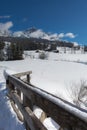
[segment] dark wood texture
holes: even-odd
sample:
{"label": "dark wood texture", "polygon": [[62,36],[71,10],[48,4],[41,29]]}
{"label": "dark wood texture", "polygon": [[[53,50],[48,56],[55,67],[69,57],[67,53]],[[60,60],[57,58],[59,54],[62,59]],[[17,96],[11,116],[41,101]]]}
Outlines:
{"label": "dark wood texture", "polygon": [[[87,130],[87,119],[84,117],[78,114],[80,112],[84,112],[82,113],[87,114],[87,111],[81,108],[79,108],[72,104],[62,99],[52,95],[47,92],[44,91],[28,83],[28,84],[25,83],[16,77],[12,76],[10,76],[9,75],[8,80],[10,84],[8,85],[11,90],[11,94],[10,94],[12,98],[18,106],[18,107],[22,113],[25,120],[25,123],[27,123],[29,127],[29,129],[34,130],[46,130],[46,129],[42,124],[36,117],[33,113],[32,110],[33,105],[36,105],[42,109],[47,115],[48,116],[53,118],[59,125],[68,130]],[[20,96],[13,90],[17,89],[20,90],[23,94],[23,103]],[[75,111],[72,111],[71,108],[75,109]],[[26,129],[28,130],[28,128]]]}
{"label": "dark wood texture", "polygon": [[34,114],[30,108],[28,107],[23,106],[23,103],[20,98],[16,93],[11,93],[11,98],[12,96],[13,101],[15,101],[18,106],[26,121],[28,125],[31,130],[47,130],[39,120]]}

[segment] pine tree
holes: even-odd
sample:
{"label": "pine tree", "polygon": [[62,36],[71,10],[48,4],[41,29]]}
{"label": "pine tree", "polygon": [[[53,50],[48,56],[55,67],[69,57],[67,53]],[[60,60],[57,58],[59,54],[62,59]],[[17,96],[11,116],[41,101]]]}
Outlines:
{"label": "pine tree", "polygon": [[21,45],[17,43],[11,43],[9,47],[8,48],[8,52],[7,50],[8,54],[7,52],[8,57],[8,60],[19,60],[23,59],[23,50]]}
{"label": "pine tree", "polygon": [[13,56],[14,60],[19,60],[23,59],[23,50],[21,45],[17,43],[15,44],[15,48]]}
{"label": "pine tree", "polygon": [[0,42],[0,60],[4,60],[4,55],[3,51],[5,44],[4,42]]}
{"label": "pine tree", "polygon": [[0,50],[2,50],[4,48],[5,44],[4,42],[0,42]]}

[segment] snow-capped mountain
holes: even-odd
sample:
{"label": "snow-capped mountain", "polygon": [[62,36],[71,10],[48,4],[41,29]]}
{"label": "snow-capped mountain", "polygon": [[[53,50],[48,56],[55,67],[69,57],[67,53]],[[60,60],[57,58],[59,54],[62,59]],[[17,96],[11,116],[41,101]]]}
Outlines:
{"label": "snow-capped mountain", "polygon": [[59,38],[58,34],[54,33],[56,34],[50,34],[43,32],[41,29],[31,28],[24,31],[22,31],[14,32],[13,35],[15,37],[20,37],[31,38],[44,39],[53,41],[54,40],[59,40]]}
{"label": "snow-capped mountain", "polygon": [[58,33],[60,34],[56,33],[47,33],[40,29],[37,29],[33,27],[33,28],[28,29],[24,31],[17,31],[12,33],[11,31],[7,30],[0,30],[0,36],[6,37],[10,37],[25,38],[32,38],[44,40],[55,41],[61,41],[62,40],[63,41],[67,39],[65,38],[71,38],[71,39],[76,37],[76,35],[72,33],[68,32],[70,33]]}

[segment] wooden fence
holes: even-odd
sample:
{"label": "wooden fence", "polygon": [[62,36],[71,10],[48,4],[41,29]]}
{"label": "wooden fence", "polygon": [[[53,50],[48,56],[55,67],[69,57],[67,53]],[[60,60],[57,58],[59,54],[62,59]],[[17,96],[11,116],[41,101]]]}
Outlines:
{"label": "wooden fence", "polygon": [[[9,75],[7,80],[6,81],[7,86],[8,90],[8,95],[11,101],[11,104],[13,108],[17,114],[18,118],[22,121],[24,121],[26,128],[26,130],[47,130],[47,129],[43,124],[43,120],[40,120],[34,115],[33,110],[33,106],[35,105],[41,108],[45,113],[47,117],[50,117],[60,125],[60,130],[87,130],[87,111],[83,109],[79,108],[72,104],[68,102],[49,93],[30,84],[30,76],[31,72],[30,71],[28,72],[21,73],[14,75],[11,76]],[[25,76],[26,76],[25,80],[23,82],[22,77]]]}

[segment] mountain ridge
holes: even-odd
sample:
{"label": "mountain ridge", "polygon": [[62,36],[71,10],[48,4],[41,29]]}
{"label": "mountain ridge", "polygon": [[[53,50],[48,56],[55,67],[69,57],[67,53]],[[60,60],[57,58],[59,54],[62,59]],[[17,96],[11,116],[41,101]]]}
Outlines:
{"label": "mountain ridge", "polygon": [[59,37],[57,33],[51,34],[52,33],[47,33],[40,29],[34,28],[33,27],[28,29],[27,29],[23,31],[14,32],[13,35],[13,37],[21,37],[28,38],[32,38],[45,39],[51,41],[59,40]]}

